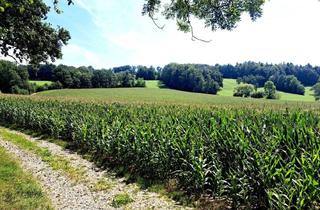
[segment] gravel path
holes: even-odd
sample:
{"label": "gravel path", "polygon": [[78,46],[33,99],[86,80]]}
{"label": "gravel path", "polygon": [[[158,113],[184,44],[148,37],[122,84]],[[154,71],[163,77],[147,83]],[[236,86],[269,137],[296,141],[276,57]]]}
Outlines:
{"label": "gravel path", "polygon": [[[19,158],[22,163],[22,167],[32,172],[39,181],[43,188],[47,193],[56,209],[113,209],[112,204],[114,196],[120,193],[128,193],[133,200],[133,202],[128,204],[123,208],[128,209],[187,209],[180,206],[178,206],[171,200],[165,199],[157,194],[142,190],[135,184],[126,184],[123,179],[116,178],[112,173],[106,170],[101,170],[92,163],[84,159],[79,155],[69,150],[64,149],[58,145],[32,137],[16,131],[9,131],[21,135],[22,135],[31,141],[37,142],[38,146],[48,149],[53,155],[61,156],[70,162],[72,166],[79,168],[84,169],[85,173],[85,179],[78,183],[72,181],[57,171],[52,170],[48,165],[35,155],[22,150],[16,146],[3,140],[0,137],[0,145]],[[110,189],[99,191],[92,190],[96,183],[102,180],[107,183],[110,183]]]}

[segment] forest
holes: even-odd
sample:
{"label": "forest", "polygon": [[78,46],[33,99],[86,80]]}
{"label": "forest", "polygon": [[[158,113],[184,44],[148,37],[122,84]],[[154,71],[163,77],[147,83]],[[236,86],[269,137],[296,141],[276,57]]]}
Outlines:
{"label": "forest", "polygon": [[274,82],[276,86],[277,90],[286,92],[304,95],[304,86],[311,86],[315,85],[318,81],[320,76],[320,67],[316,66],[313,66],[309,64],[304,66],[300,65],[295,65],[291,63],[273,64],[268,64],[253,62],[245,62],[234,65],[217,65],[224,78],[228,78],[237,79],[239,83],[241,82],[255,85],[257,87],[263,87],[266,81],[270,80]]}
{"label": "forest", "polygon": [[[169,88],[193,92],[216,94],[223,86],[223,78],[229,78],[236,79],[238,84],[251,84],[256,88],[264,87],[267,81],[272,81],[275,86],[276,90],[295,94],[304,95],[306,86],[315,86],[319,80],[320,76],[320,67],[308,65],[303,66],[290,63],[284,64],[267,64],[252,62],[246,62],[234,65],[217,65],[212,66],[203,64],[181,64],[173,63],[166,65],[162,68],[152,66],[148,67],[140,65],[136,66],[125,65],[108,69],[96,69],[91,66],[87,67],[84,66],[78,67],[64,65],[44,64],[37,66],[17,65],[8,61],[0,61],[0,67],[1,81],[0,90],[4,93],[29,94],[36,92],[53,89],[72,88],[104,88],[127,87],[145,87],[145,80],[161,80],[163,84]],[[30,80],[37,80],[52,81],[52,84],[39,87],[27,81]],[[261,98],[261,93],[253,92],[253,97]],[[238,94],[235,88],[235,96],[244,96],[248,94]]]}

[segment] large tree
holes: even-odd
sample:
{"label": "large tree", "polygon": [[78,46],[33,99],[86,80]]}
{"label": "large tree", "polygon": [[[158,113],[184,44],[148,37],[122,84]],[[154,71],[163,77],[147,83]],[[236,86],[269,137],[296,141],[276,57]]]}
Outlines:
{"label": "large tree", "polygon": [[[63,28],[55,28],[45,21],[50,8],[41,0],[0,0],[0,51],[2,55],[11,57],[21,62],[26,61],[36,64],[50,60],[53,61],[62,57],[61,47],[65,45],[70,38],[69,32]],[[57,7],[55,11],[59,12]],[[57,1],[54,0],[56,6]]]}
{"label": "large tree", "polygon": [[[42,0],[0,0],[0,50],[1,54],[12,57],[21,61],[25,60],[33,63],[37,63],[50,60],[53,61],[58,58],[62,58],[61,48],[70,38],[69,32],[62,28],[55,29],[48,23],[45,20],[50,9]],[[192,39],[198,39],[194,34],[191,22],[193,18],[203,20],[206,27],[210,27],[212,30],[221,29],[225,29],[230,30],[236,27],[236,25],[241,19],[242,13],[248,12],[253,20],[254,20],[262,15],[262,6],[266,0],[171,0],[169,4],[164,4],[164,0],[145,0],[142,11],[143,15],[147,15],[157,24],[156,16],[160,13],[166,18],[176,20],[179,30],[192,33]],[[59,0],[53,0],[56,12],[60,12],[57,6]],[[66,0],[70,5],[75,0]]]}
{"label": "large tree", "polygon": [[231,30],[235,28],[237,23],[241,20],[242,13],[248,12],[253,20],[254,20],[262,15],[262,6],[265,2],[265,0],[171,0],[169,4],[163,4],[164,0],[145,0],[145,3],[143,7],[143,14],[149,16],[157,25],[156,16],[160,13],[165,16],[166,19],[172,19],[176,20],[179,30],[186,32],[191,32],[193,39],[199,39],[194,36],[192,25],[192,18],[203,20],[206,27],[210,27],[213,31],[217,29],[222,29]]}

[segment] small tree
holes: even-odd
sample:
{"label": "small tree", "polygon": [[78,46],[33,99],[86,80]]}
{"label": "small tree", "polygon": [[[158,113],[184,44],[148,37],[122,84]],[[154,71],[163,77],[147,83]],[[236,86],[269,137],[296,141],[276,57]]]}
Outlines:
{"label": "small tree", "polygon": [[135,87],[145,87],[146,85],[146,83],[144,79],[142,78],[138,78],[135,82]]}
{"label": "small tree", "polygon": [[317,101],[320,100],[320,81],[315,85],[314,85],[312,89],[314,90],[314,96]]}
{"label": "small tree", "polygon": [[255,89],[253,85],[249,84],[241,84],[237,86],[234,90],[234,96],[239,97],[248,97],[253,93]]}
{"label": "small tree", "polygon": [[276,99],[276,88],[273,82],[271,81],[267,81],[264,86],[265,95],[267,99]]}

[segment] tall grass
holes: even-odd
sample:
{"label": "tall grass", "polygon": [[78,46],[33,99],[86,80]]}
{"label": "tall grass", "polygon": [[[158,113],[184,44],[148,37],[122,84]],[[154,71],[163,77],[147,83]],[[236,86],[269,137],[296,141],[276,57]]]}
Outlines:
{"label": "tall grass", "polygon": [[164,105],[136,105],[102,104],[46,100],[36,100],[23,97],[0,97],[0,120],[5,123],[17,125],[21,127],[37,131],[68,140],[77,145],[95,152],[106,164],[121,165],[132,172],[149,179],[177,179],[181,188],[192,194],[209,194],[214,197],[225,197],[231,199],[233,207],[269,209],[306,209],[315,208],[320,202],[320,115],[313,111],[291,110],[260,110],[248,108],[228,108],[202,109],[184,106]]}

